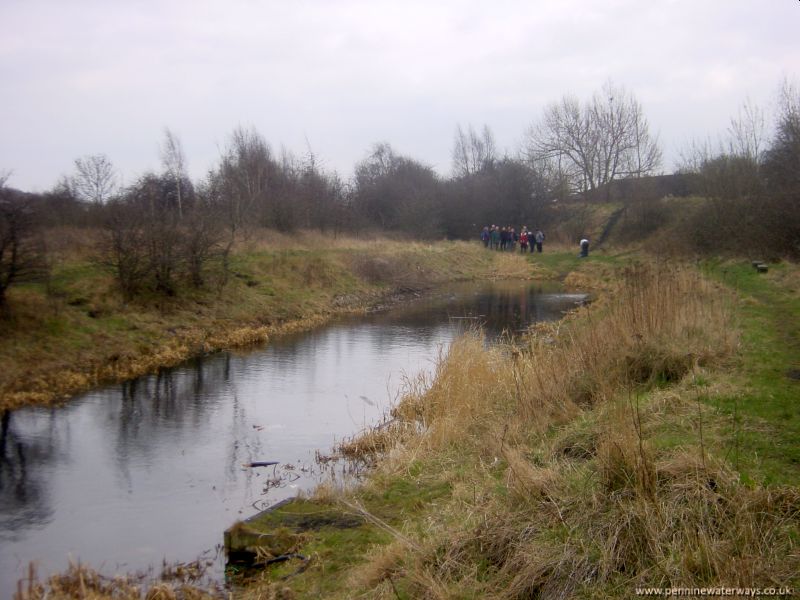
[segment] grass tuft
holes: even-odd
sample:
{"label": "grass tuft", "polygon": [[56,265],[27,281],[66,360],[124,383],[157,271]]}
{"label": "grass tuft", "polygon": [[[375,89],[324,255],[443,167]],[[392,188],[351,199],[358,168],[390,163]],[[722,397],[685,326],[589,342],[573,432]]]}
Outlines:
{"label": "grass tuft", "polygon": [[711,396],[726,389],[716,379],[731,363],[740,343],[730,293],[692,268],[655,263],[631,265],[618,275],[615,290],[589,307],[578,309],[560,323],[536,326],[524,343],[502,348],[487,348],[479,334],[468,334],[452,345],[447,356],[442,356],[431,381],[412,382],[407,395],[393,412],[398,435],[368,434],[363,441],[380,459],[372,486],[389,485],[401,475],[448,482],[450,492],[431,507],[410,513],[400,529],[414,544],[396,542],[372,550],[350,578],[347,593],[371,597],[502,598],[630,597],[636,586],[728,586],[765,587],[798,584],[800,556],[797,551],[800,502],[798,488],[744,484],[728,458],[729,453]]}

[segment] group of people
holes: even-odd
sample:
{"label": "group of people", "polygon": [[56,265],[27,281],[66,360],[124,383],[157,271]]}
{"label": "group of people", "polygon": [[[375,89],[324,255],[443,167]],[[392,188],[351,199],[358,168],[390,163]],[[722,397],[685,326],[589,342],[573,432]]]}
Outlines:
{"label": "group of people", "polygon": [[504,227],[499,227],[493,224],[491,227],[485,226],[481,232],[480,236],[481,240],[486,248],[491,249],[505,251],[515,251],[518,242],[522,253],[535,251],[542,252],[543,243],[545,239],[545,234],[540,230],[533,231],[524,226],[519,233],[512,226]]}

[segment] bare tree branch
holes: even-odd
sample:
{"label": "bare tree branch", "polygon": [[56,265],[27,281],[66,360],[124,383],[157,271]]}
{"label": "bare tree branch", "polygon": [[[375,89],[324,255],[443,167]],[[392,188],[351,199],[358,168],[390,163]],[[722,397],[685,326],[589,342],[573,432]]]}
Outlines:
{"label": "bare tree branch", "polygon": [[175,182],[177,193],[177,205],[179,218],[183,218],[183,180],[186,176],[185,157],[180,139],[169,128],[165,128],[164,133],[164,140],[161,150],[161,158],[163,167],[166,172]]}
{"label": "bare tree branch", "polygon": [[638,101],[623,88],[608,83],[583,106],[575,97],[567,96],[547,107],[541,120],[529,129],[524,153],[540,172],[552,175],[556,182],[568,182],[573,191],[582,192],[596,189],[620,177],[638,177],[654,172],[662,162],[657,137],[650,135],[649,126]]}
{"label": "bare tree branch", "polygon": [[109,158],[103,154],[82,156],[74,161],[76,173],[70,180],[70,186],[74,195],[81,200],[98,204],[102,204],[109,200],[118,190],[118,177]]}
{"label": "bare tree branch", "polygon": [[453,172],[458,177],[468,176],[477,173],[492,164],[496,161],[496,147],[493,134],[486,124],[479,135],[471,124],[465,132],[459,124],[457,128],[452,156],[453,160]]}

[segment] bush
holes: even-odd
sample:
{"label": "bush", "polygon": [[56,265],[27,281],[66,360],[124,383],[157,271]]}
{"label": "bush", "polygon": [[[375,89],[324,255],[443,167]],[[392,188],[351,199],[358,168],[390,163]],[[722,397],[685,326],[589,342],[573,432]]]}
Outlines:
{"label": "bush", "polygon": [[42,236],[31,205],[25,194],[4,187],[4,181],[0,179],[0,312],[5,312],[7,308],[6,292],[11,286],[21,283],[42,281],[46,279],[49,272],[46,256],[44,240]]}
{"label": "bush", "polygon": [[110,203],[106,208],[105,237],[101,245],[101,261],[112,268],[124,297],[129,300],[147,289],[166,296],[175,295],[183,281],[194,287],[201,287],[205,282],[205,268],[213,258],[224,257],[230,248],[223,243],[224,229],[213,205],[203,203],[191,194],[185,198],[182,211],[178,211],[170,188],[171,182],[154,176],[146,176],[129,189],[122,197]]}

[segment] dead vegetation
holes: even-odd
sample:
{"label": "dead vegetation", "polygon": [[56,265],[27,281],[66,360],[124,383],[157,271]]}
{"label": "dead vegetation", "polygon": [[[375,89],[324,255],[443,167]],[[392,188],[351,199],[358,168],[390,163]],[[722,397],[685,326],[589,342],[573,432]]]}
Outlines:
{"label": "dead vegetation", "polygon": [[146,574],[115,576],[107,576],[85,565],[74,563],[65,571],[40,580],[33,565],[31,565],[27,578],[18,583],[14,595],[14,600],[70,600],[74,599],[89,600],[219,600],[228,597],[217,584],[205,585],[201,584],[208,566],[205,561],[199,560],[190,563],[164,564],[161,575],[154,579]]}
{"label": "dead vegetation", "polygon": [[226,286],[218,290],[197,290],[186,296],[125,302],[109,274],[87,262],[73,242],[78,235],[73,229],[57,230],[60,262],[49,288],[29,287],[12,290],[13,319],[0,320],[0,359],[6,367],[0,375],[0,408],[13,409],[25,405],[53,403],[105,382],[121,381],[172,366],[203,353],[264,343],[269,337],[316,327],[335,314],[362,310],[398,292],[419,291],[447,281],[530,275],[530,265],[518,256],[501,256],[462,242],[426,244],[374,239],[335,238],[320,251],[308,232],[290,236],[276,233],[271,237],[257,230],[251,238],[241,240],[231,256],[231,275]]}
{"label": "dead vegetation", "polygon": [[349,572],[346,597],[356,590],[364,597],[509,598],[630,597],[638,586],[737,586],[770,587],[797,585],[800,563],[797,543],[800,520],[800,492],[793,487],[745,485],[724,457],[731,449],[722,447],[712,408],[698,398],[714,385],[705,384],[734,354],[738,339],[725,292],[690,268],[660,264],[628,267],[616,291],[591,307],[578,309],[563,323],[535,327],[525,344],[487,350],[479,336],[465,336],[440,360],[432,383],[420,382],[394,410],[395,425],[350,443],[352,453],[383,453],[375,479],[410,478],[418,484],[446,480],[453,488],[447,503],[409,518],[401,532],[412,540],[374,549],[364,563]]}
{"label": "dead vegetation", "polygon": [[[800,521],[800,492],[794,487],[743,482],[727,459],[732,451],[708,396],[727,394],[725,379],[715,377],[733,361],[739,341],[727,291],[687,266],[655,263],[632,265],[617,273],[615,287],[606,284],[598,302],[574,310],[561,322],[533,326],[527,338],[512,345],[488,348],[479,334],[467,334],[439,359],[434,375],[409,382],[407,393],[383,426],[341,443],[338,454],[375,467],[371,477],[361,489],[324,487],[324,501],[350,511],[389,535],[392,541],[371,546],[360,559],[340,555],[340,531],[317,543],[311,535],[294,549],[309,557],[309,569],[285,581],[261,580],[241,591],[246,597],[285,598],[319,595],[346,598],[628,598],[636,587],[711,586],[773,587],[798,585],[800,559],[797,544]],[[364,551],[373,541],[346,548]]]}

